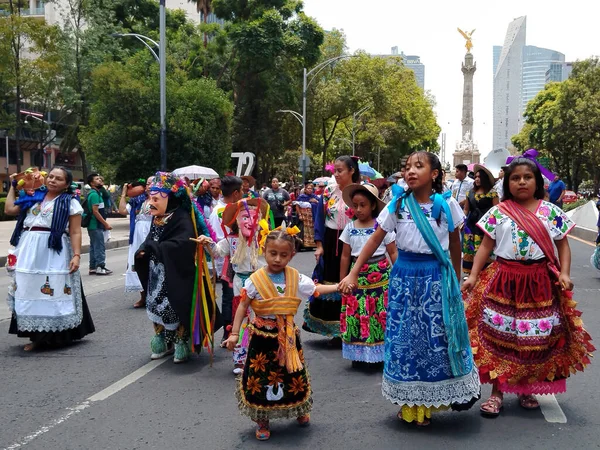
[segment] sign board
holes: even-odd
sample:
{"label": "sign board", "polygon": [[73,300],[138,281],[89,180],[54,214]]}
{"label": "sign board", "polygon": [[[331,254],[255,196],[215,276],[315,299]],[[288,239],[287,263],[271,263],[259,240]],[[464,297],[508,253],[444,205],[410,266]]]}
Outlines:
{"label": "sign board", "polygon": [[304,160],[302,156],[301,155],[298,159],[298,170],[303,173],[310,170],[310,159],[308,155],[304,155]]}
{"label": "sign board", "polygon": [[237,165],[236,172],[236,176],[250,176],[254,170],[255,164],[255,155],[250,152],[232,152],[231,157],[238,160]]}

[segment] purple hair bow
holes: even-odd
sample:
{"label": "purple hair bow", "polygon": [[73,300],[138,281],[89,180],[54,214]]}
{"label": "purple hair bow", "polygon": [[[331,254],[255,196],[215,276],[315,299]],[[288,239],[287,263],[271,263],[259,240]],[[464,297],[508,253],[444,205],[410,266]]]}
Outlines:
{"label": "purple hair bow", "polygon": [[506,165],[508,165],[516,158],[525,158],[530,160],[534,162],[540,170],[545,177],[551,181],[553,181],[556,175],[548,169],[543,166],[537,161],[538,151],[532,148],[528,150],[522,155],[518,156],[509,156],[506,160]]}

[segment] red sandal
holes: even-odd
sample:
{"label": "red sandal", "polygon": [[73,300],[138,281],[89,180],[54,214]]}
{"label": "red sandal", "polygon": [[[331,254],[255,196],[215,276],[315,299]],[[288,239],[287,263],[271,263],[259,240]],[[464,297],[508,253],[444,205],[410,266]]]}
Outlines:
{"label": "red sandal", "polygon": [[503,407],[503,398],[496,395],[492,395],[480,406],[480,411],[484,416],[493,417],[498,417]]}
{"label": "red sandal", "polygon": [[305,427],[309,425],[310,425],[310,417],[309,413],[304,415],[297,418],[297,421],[299,425]]}
{"label": "red sandal", "polygon": [[535,396],[531,395],[520,395],[519,398],[519,403],[522,408],[529,410],[534,410],[539,408],[540,406],[538,401]]}
{"label": "red sandal", "polygon": [[267,420],[265,421],[258,421],[256,422],[258,426],[256,431],[255,434],[257,440],[264,441],[268,440],[270,438],[269,421]]}

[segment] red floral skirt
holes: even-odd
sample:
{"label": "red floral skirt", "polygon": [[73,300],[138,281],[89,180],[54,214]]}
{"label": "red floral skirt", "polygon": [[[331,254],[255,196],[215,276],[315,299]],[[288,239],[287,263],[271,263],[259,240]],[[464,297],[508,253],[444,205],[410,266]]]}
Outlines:
{"label": "red floral skirt", "polygon": [[501,391],[522,394],[545,394],[566,392],[566,379],[572,373],[583,370],[590,361],[589,356],[595,349],[591,343],[591,337],[585,330],[571,293],[558,288],[547,267],[546,260],[520,262],[499,259],[480,274],[479,280],[469,298],[466,312],[475,362],[479,368],[482,383],[497,383]]}

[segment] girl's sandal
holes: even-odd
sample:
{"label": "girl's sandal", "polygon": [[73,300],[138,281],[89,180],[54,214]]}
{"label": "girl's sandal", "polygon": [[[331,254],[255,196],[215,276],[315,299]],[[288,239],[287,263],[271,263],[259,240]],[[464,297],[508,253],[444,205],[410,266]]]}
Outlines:
{"label": "girl's sandal", "polygon": [[26,352],[31,352],[37,349],[38,345],[36,342],[31,342],[27,344],[26,344],[23,349]]}
{"label": "girl's sandal", "polygon": [[258,427],[255,433],[256,439],[260,441],[264,441],[269,439],[270,437],[269,423],[268,422],[264,422],[260,421],[262,422],[257,422]]}
{"label": "girl's sandal", "polygon": [[480,412],[485,416],[492,417],[498,417],[503,406],[503,399],[496,395],[491,395],[488,400],[483,403],[480,408]]}
{"label": "girl's sandal", "polygon": [[431,422],[430,419],[426,418],[421,422],[416,421],[416,420],[413,422],[409,422],[405,420],[402,416],[402,411],[400,410],[397,414],[397,418],[402,422],[408,424],[414,423],[416,426],[420,427],[424,427],[429,426]]}
{"label": "girl's sandal", "polygon": [[540,407],[539,403],[535,397],[536,396],[530,395],[520,395],[519,398],[519,403],[522,408],[529,410],[534,410],[539,408]]}
{"label": "girl's sandal", "polygon": [[296,418],[299,425],[305,427],[309,425],[310,425],[310,415],[308,414]]}

